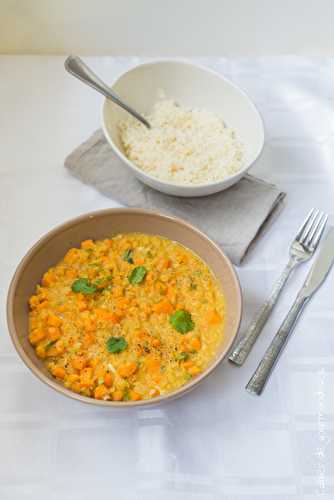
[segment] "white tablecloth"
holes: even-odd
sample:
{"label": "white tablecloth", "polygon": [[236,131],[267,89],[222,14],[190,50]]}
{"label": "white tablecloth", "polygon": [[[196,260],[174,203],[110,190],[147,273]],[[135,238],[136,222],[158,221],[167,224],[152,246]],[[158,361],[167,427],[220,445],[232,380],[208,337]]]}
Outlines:
{"label": "white tablecloth", "polygon": [[[161,407],[136,411],[99,409],[70,400],[47,388],[28,371],[16,354],[8,336],[5,315],[5,299],[10,278],[19,260],[36,239],[55,225],[85,212],[117,205],[69,176],[63,167],[63,158],[100,125],[102,98],[64,72],[62,57],[8,57],[0,57],[0,220],[1,224],[0,249],[1,336],[0,343],[0,500],[84,500],[88,499],[207,500],[276,500],[334,498],[334,394],[333,273],[308,306],[264,394],[259,398],[249,396],[244,387],[304,279],[308,265],[301,266],[288,286],[262,336],[244,367],[239,369],[224,362],[209,379],[187,396]],[[263,116],[266,130],[266,143],[263,155],[251,172],[277,184],[288,193],[284,211],[238,271],[243,289],[245,306],[243,328],[264,298],[286,261],[288,244],[307,211],[314,206],[327,210],[333,224],[334,104],[334,59],[285,58],[231,60],[197,60],[216,69],[246,90],[255,101]],[[90,58],[89,62],[106,81],[140,60],[134,59]]]}

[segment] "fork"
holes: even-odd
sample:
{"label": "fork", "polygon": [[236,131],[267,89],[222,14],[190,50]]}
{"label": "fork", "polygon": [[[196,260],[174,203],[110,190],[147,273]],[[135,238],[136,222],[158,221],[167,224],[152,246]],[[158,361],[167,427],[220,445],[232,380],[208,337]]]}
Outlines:
{"label": "fork", "polygon": [[327,222],[328,216],[324,213],[316,209],[312,209],[304,222],[298,232],[290,247],[289,254],[289,260],[283,272],[271,291],[271,293],[258,312],[249,327],[244,337],[238,344],[229,357],[229,361],[237,365],[241,366],[247,357],[260,334],[278,300],[279,296],[292,272],[298,265],[310,259],[317,248]]}

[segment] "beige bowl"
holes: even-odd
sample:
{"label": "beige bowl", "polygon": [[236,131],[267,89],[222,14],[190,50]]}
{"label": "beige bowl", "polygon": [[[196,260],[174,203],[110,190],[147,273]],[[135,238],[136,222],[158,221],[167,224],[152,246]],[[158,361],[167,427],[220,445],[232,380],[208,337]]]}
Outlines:
{"label": "beige bowl", "polygon": [[[242,301],[239,283],[232,265],[227,257],[209,238],[189,224],[179,219],[148,211],[137,209],[108,209],[87,214],[69,221],[52,230],[38,241],[23,258],[14,275],[9,290],[7,302],[7,317],[10,334],[16,350],[30,370],[42,381],[59,392],[76,400],[100,406],[118,407],[139,406],[154,404],[181,396],[193,388],[212,372],[219,362],[223,360],[236,337],[241,317]],[[42,361],[37,358],[34,350],[28,340],[28,299],[34,293],[36,284],[40,282],[42,276],[47,269],[57,263],[72,246],[79,246],[84,239],[103,239],[120,232],[140,232],[162,236],[179,242],[193,251],[205,261],[218,279],[226,299],[227,313],[224,339],[215,358],[203,373],[172,393],[149,400],[134,402],[118,402],[95,400],[70,391],[57,382],[48,372]]]}

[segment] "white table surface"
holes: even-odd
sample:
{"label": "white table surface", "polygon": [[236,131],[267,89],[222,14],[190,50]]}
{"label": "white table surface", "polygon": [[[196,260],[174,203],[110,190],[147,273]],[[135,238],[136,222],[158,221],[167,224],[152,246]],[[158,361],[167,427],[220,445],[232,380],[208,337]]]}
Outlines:
{"label": "white table surface", "polygon": [[[8,336],[5,315],[5,302],[8,285],[16,265],[27,250],[42,234],[63,221],[88,211],[116,206],[114,202],[69,176],[63,167],[64,157],[99,126],[102,98],[64,72],[62,57],[0,57],[0,260],[1,326],[0,351],[0,500],[84,500],[88,499],[207,500],[265,500],[334,499],[334,359],[333,306],[334,272],[308,306],[264,394],[259,398],[251,397],[244,388],[260,357],[287,310],[306,274],[308,263],[299,268],[282,297],[273,316],[244,367],[239,369],[224,362],[209,379],[187,396],[161,407],[142,410],[113,410],[95,408],[66,398],[46,387],[30,373],[18,357]],[[243,289],[245,310],[242,331],[286,261],[288,244],[306,213],[313,205],[328,211],[333,224],[334,175],[334,59],[287,58],[234,60],[219,59],[199,61],[215,68],[244,88],[255,101],[263,115],[266,129],[266,145],[263,155],[251,172],[277,184],[288,193],[285,209],[238,271]],[[92,58],[88,61],[107,80],[139,60],[131,59]]]}

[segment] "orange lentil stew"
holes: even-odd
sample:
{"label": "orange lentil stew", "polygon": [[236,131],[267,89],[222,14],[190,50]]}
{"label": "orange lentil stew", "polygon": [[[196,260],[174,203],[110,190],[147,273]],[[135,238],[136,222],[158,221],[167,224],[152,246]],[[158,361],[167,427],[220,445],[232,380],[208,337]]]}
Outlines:
{"label": "orange lentil stew", "polygon": [[60,262],[45,273],[41,285],[37,285],[36,292],[29,300],[30,310],[29,340],[34,347],[38,357],[44,360],[49,371],[58,381],[71,390],[96,399],[119,401],[149,399],[172,392],[203,371],[215,355],[223,337],[225,304],[223,295],[215,278],[206,264],[196,255],[178,243],[161,237],[137,233],[116,235],[112,238],[98,241],[86,240],[81,243],[81,248],[71,248]]}

